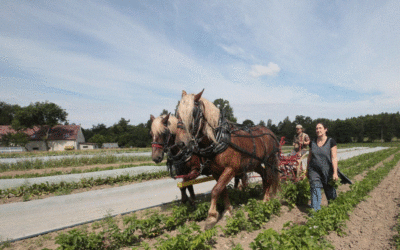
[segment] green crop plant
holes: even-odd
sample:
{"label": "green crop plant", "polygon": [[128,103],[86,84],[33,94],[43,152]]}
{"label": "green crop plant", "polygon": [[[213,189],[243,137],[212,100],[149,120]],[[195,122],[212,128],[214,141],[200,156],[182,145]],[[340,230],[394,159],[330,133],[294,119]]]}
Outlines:
{"label": "green crop plant", "polygon": [[141,152],[151,152],[151,148],[127,148],[125,149],[108,149],[88,150],[66,151],[52,151],[30,152],[24,152],[8,153],[4,153],[0,154],[0,158],[17,158],[40,157],[52,156],[73,155],[83,155],[116,154],[126,153]]}
{"label": "green crop plant", "polygon": [[234,213],[232,217],[228,217],[226,223],[225,227],[223,229],[224,234],[230,236],[235,235],[241,231],[252,231],[252,227],[251,224],[246,217],[245,212],[241,209],[240,209]]}
{"label": "green crop plant", "polygon": [[94,186],[105,185],[113,185],[119,183],[133,182],[134,181],[139,182],[145,180],[150,180],[164,178],[169,176],[169,171],[162,171],[158,172],[143,173],[138,175],[130,176],[129,174],[112,177],[100,178],[100,177],[96,179],[92,178],[83,178],[78,182],[72,182],[48,183],[34,184],[30,186],[21,186],[16,188],[12,188],[0,190],[0,199],[6,199],[12,197],[12,196],[19,197],[26,195],[26,197],[30,196],[40,196],[43,194],[54,194],[58,195],[67,194],[76,189],[85,188],[89,188]]}
{"label": "green crop plant", "polygon": [[178,235],[174,237],[166,235],[167,239],[159,239],[156,245],[156,249],[159,250],[185,249],[196,250],[200,250],[211,249],[215,242],[214,238],[217,233],[217,226],[209,230],[203,231],[200,228],[194,221],[189,225],[184,225],[178,228]]}
{"label": "green crop plant", "polygon": [[98,156],[90,157],[69,158],[65,158],[58,160],[51,160],[45,161],[37,159],[30,161],[31,160],[20,161],[16,163],[6,164],[8,163],[0,163],[0,172],[4,172],[14,170],[44,169],[50,168],[69,167],[73,167],[90,165],[103,164],[124,163],[128,162],[151,161],[151,157],[145,156],[127,156],[105,155],[96,155]]}
{"label": "green crop plant", "polygon": [[267,202],[265,202],[253,199],[250,199],[246,205],[245,208],[246,212],[248,212],[248,219],[251,224],[253,230],[256,230],[261,228],[264,223],[268,222],[271,217],[271,215],[278,215],[280,214],[281,204],[278,199],[272,199]]}
{"label": "green crop plant", "polygon": [[283,186],[282,184],[281,187],[281,193],[280,191],[281,196],[288,204],[289,209],[293,208],[296,205],[306,205],[310,198],[310,189],[309,182],[307,178],[304,179],[295,183],[290,181],[286,181]]}
{"label": "green crop plant", "polygon": [[317,212],[311,211],[311,215],[305,225],[297,225],[289,222],[285,225],[285,229],[279,233],[271,229],[261,232],[249,246],[253,249],[333,249],[333,246],[323,238],[331,231],[336,231],[339,235],[343,234],[344,221],[349,219],[349,214],[356,205],[367,197],[369,192],[375,188],[389,172],[400,160],[400,153],[396,153],[392,160],[384,163],[384,166],[373,171],[369,171],[363,180],[352,185],[351,190],[341,194],[332,202],[327,207],[323,207]]}

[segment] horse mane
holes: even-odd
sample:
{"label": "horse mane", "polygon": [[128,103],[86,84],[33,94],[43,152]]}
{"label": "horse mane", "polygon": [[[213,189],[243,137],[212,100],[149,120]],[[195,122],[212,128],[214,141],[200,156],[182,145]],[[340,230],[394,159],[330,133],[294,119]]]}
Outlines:
{"label": "horse mane", "polygon": [[[200,99],[204,105],[203,113],[206,121],[207,121],[203,129],[203,133],[212,141],[217,142],[214,133],[214,129],[218,127],[219,118],[220,114],[220,111],[213,103],[202,97]],[[184,125],[187,134],[191,134],[189,130],[190,126],[193,122],[194,97],[194,94],[188,94],[183,96],[179,104],[178,109],[178,114],[182,121]]]}
{"label": "horse mane", "polygon": [[[154,136],[159,136],[163,133],[164,133],[167,128],[165,126],[162,122],[163,118],[167,117],[165,116],[167,115],[161,115],[153,120],[151,127],[151,130]],[[169,130],[172,134],[176,134],[178,120],[175,116],[171,115],[170,115],[168,120],[168,124],[167,126]]]}

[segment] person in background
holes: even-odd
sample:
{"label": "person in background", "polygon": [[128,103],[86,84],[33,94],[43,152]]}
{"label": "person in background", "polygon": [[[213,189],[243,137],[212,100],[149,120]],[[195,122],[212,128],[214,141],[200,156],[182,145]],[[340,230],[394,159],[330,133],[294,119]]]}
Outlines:
{"label": "person in background", "polygon": [[296,124],[296,133],[297,133],[294,137],[293,141],[294,151],[296,154],[300,154],[301,156],[305,154],[307,150],[307,146],[310,144],[310,140],[309,136],[305,133],[304,133],[302,125],[298,124],[297,126]]}
{"label": "person in background", "polygon": [[311,197],[311,207],[316,211],[321,209],[320,205],[321,203],[321,188],[323,188],[328,202],[336,198],[336,191],[334,187],[329,184],[330,180],[338,181],[338,170],[337,147],[336,141],[334,139],[327,136],[327,127],[322,123],[318,123],[316,126],[316,131],[317,139],[311,142],[307,163],[307,174],[310,183]]}
{"label": "person in background", "polygon": [[297,166],[296,175],[299,176],[302,171],[304,171],[302,162],[303,158],[302,156],[307,152],[307,147],[310,143],[310,139],[308,135],[304,132],[302,125],[298,124],[297,126],[296,124],[296,133],[298,133],[294,136],[293,143],[294,149],[293,154],[296,154],[300,156],[298,162]]}

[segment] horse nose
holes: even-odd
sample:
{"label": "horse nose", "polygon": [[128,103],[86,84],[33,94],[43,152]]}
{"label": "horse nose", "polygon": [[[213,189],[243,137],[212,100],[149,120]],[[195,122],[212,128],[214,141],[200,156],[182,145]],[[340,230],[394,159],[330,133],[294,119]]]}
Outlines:
{"label": "horse nose", "polygon": [[155,156],[157,157],[153,157],[153,161],[156,163],[158,163],[162,161],[162,157],[160,156]]}

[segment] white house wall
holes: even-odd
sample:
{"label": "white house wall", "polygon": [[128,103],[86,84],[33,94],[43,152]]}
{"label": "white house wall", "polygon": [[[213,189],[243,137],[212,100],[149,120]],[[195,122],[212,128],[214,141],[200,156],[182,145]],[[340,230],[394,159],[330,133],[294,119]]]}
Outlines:
{"label": "white house wall", "polygon": [[53,141],[49,141],[48,146],[49,144],[50,151],[64,151],[65,149],[65,147],[70,146],[74,147],[74,149],[78,149],[78,145],[77,145],[76,141],[72,140],[57,140]]}
{"label": "white house wall", "polygon": [[[82,129],[79,129],[77,136],[77,142],[78,144],[83,143],[85,143],[85,139],[83,134]],[[76,148],[78,148],[77,146]]]}
{"label": "white house wall", "polygon": [[92,150],[98,148],[94,145],[84,145],[80,144],[80,150]]}
{"label": "white house wall", "polygon": [[37,150],[42,151],[46,151],[46,146],[44,142],[42,141],[32,141],[26,144],[26,146],[27,150],[30,151]]}

